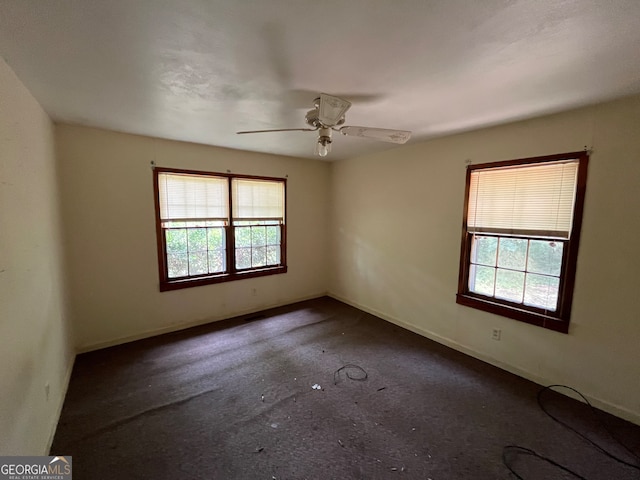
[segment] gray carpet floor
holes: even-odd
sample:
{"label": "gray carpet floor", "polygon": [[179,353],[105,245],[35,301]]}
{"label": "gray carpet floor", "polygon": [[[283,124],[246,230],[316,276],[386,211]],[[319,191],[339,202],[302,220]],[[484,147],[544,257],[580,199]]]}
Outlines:
{"label": "gray carpet floor", "polygon": [[[51,453],[73,456],[74,479],[279,479],[518,479],[503,463],[503,447],[519,444],[576,472],[579,478],[533,456],[511,451],[506,456],[511,467],[523,480],[554,479],[623,480],[640,478],[640,471],[614,461],[574,433],[551,419],[540,408],[535,398],[542,387],[327,297],[79,355],[76,361]],[[640,427],[600,412],[595,413],[584,404],[548,390],[541,397],[547,410],[621,459],[638,464],[637,459],[614,441],[604,427],[612,431],[634,452],[640,452]]]}

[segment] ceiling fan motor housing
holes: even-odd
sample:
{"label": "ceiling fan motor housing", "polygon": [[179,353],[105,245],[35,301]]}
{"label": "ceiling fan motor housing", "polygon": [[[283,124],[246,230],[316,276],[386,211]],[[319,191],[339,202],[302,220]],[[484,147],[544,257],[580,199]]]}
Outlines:
{"label": "ceiling fan motor housing", "polygon": [[[323,125],[319,118],[319,112],[318,107],[314,109],[310,110],[306,113],[305,118],[307,124],[314,128],[328,128],[328,126]],[[345,121],[344,115],[341,119],[336,122],[335,126],[343,125]]]}
{"label": "ceiling fan motor housing", "polygon": [[316,109],[312,109],[307,112],[305,118],[307,124],[314,128],[320,128],[321,126],[318,115],[318,110]]}

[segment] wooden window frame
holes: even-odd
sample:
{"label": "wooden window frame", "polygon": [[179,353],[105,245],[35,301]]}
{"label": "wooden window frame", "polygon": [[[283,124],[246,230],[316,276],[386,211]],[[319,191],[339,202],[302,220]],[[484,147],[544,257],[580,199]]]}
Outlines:
{"label": "wooden window frame", "polygon": [[[153,180],[156,226],[157,247],[160,291],[167,291],[239,280],[285,273],[287,272],[286,250],[287,208],[287,178],[282,178],[191,170],[170,168],[154,167],[153,172]],[[219,274],[207,274],[177,279],[170,279],[168,275],[166,241],[160,213],[159,190],[159,183],[158,178],[160,173],[169,173],[226,178],[227,182],[229,199],[228,224],[225,228],[226,254],[227,271]],[[249,270],[237,270],[235,263],[235,233],[233,213],[233,197],[231,185],[233,179],[264,180],[282,182],[284,189],[284,215],[281,227],[280,252],[280,265],[254,268]]]}
{"label": "wooden window frame", "polygon": [[[589,153],[584,151],[472,165],[467,166],[460,260],[458,290],[456,297],[456,303],[506,317],[563,333],[568,333],[573,297],[578,252],[583,215]],[[482,295],[469,291],[468,282],[473,234],[467,230],[467,221],[471,175],[474,170],[525,165],[532,165],[563,160],[578,160],[578,169],[576,183],[576,196],[573,214],[573,225],[569,239],[565,240],[560,278],[558,297],[558,309],[554,312],[545,312],[544,310]],[[524,236],[520,238],[537,239]]]}

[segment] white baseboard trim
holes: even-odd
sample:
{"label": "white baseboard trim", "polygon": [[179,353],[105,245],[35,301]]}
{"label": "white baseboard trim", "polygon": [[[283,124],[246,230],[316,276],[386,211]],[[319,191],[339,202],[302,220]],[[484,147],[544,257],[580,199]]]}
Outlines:
{"label": "white baseboard trim", "polygon": [[127,343],[134,341],[183,330],[194,327],[241,316],[247,315],[304,301],[327,296],[328,292],[324,292],[306,296],[264,306],[256,307],[217,317],[210,317],[193,321],[161,327],[157,329],[144,331],[137,334],[115,338],[110,340],[93,343],[77,347],[75,352],[78,354]]}
{"label": "white baseboard trim", "polygon": [[[501,361],[483,353],[469,348],[459,343],[389,315],[385,313],[350,300],[332,292],[328,292],[328,296],[349,305],[364,311],[382,319],[439,343],[526,379],[542,386],[545,386],[560,383],[551,379],[545,378]],[[619,406],[581,392],[588,400],[595,407],[640,426],[640,414]],[[567,394],[565,392],[558,390],[559,393]]]}
{"label": "white baseboard trim", "polygon": [[[46,450],[41,454],[48,457],[53,442],[62,411],[69,386],[76,356],[74,353],[71,358],[61,386],[61,393],[57,401],[56,411],[53,424],[51,426],[48,440],[46,446]],[[63,455],[66,452],[57,452]]]}

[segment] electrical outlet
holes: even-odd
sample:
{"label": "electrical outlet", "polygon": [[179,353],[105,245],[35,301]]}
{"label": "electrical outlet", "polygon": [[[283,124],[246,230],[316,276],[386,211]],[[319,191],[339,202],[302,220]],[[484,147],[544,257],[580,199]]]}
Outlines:
{"label": "electrical outlet", "polygon": [[501,330],[496,328],[495,327],[492,331],[492,339],[495,340],[499,341],[501,338]]}
{"label": "electrical outlet", "polygon": [[257,296],[257,290],[256,288],[252,288],[251,292],[252,296]]}
{"label": "electrical outlet", "polygon": [[44,387],[45,393],[45,397],[46,401],[49,401],[50,391],[50,384],[47,382]]}

